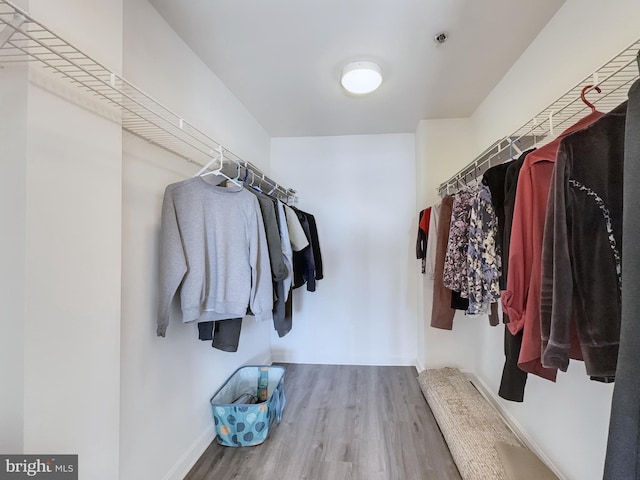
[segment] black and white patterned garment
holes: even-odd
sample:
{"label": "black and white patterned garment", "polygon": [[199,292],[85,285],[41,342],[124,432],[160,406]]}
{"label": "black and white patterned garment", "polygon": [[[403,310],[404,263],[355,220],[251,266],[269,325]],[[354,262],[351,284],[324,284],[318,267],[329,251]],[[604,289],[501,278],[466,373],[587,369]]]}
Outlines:
{"label": "black and white patterned garment", "polygon": [[490,304],[498,302],[500,298],[499,280],[501,265],[501,257],[496,247],[497,227],[497,219],[492,202],[490,191],[488,185],[480,184],[478,188],[478,192],[473,202],[470,215],[467,269],[469,300],[468,314],[490,314]]}
{"label": "black and white patterned garment", "polygon": [[468,280],[467,267],[469,236],[469,227],[471,208],[478,191],[478,186],[468,186],[456,193],[452,209],[451,224],[450,228],[444,267],[443,281],[446,288],[459,292],[463,298],[467,298],[469,293],[468,288]]}

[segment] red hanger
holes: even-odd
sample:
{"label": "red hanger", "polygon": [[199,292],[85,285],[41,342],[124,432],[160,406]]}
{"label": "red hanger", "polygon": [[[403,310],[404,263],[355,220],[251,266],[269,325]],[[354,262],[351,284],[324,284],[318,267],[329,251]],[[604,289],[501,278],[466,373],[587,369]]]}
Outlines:
{"label": "red hanger", "polygon": [[583,102],[592,109],[592,113],[596,111],[596,107],[590,102],[585,98],[585,94],[589,89],[594,88],[599,93],[601,93],[601,90],[599,86],[587,85],[582,89],[580,97]]}

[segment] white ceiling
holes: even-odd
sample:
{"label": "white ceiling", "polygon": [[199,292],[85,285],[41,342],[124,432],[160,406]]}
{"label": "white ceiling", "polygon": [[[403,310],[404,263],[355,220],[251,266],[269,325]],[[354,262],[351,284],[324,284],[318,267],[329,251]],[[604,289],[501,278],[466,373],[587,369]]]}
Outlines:
{"label": "white ceiling", "polygon": [[[472,113],[561,6],[565,0],[156,0],[150,0],[171,26],[238,98],[272,137],[414,132],[420,119],[467,117]],[[382,65],[384,79],[382,86],[370,96],[354,97],[345,93],[339,83],[341,68],[352,60],[372,60]],[[449,34],[449,41],[438,46],[432,38],[442,30]]]}

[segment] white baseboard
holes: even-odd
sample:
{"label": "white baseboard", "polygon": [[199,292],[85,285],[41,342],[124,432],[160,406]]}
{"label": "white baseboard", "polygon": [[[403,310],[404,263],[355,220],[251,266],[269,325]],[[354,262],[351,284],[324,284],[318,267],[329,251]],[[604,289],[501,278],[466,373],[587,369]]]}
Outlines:
{"label": "white baseboard", "polygon": [[[165,474],[162,480],[183,480],[184,478],[214,439],[216,435],[215,427],[213,426],[204,431],[178,460],[174,466]],[[245,365],[270,365],[272,361],[271,355],[259,355],[248,360]]]}
{"label": "white baseboard", "polygon": [[200,436],[184,454],[180,458],[176,463],[162,479],[163,480],[183,480],[184,478],[214,439],[216,435],[215,428],[213,425],[200,435]]}
{"label": "white baseboard", "polygon": [[498,396],[481,380],[475,374],[468,372],[464,372],[471,382],[488,402],[493,406],[506,424],[520,440],[523,444],[538,456],[542,462],[548,466],[560,480],[567,480],[566,478],[553,463],[537,443],[531,437],[513,415],[502,407],[502,402]]}
{"label": "white baseboard", "polygon": [[357,358],[333,356],[305,356],[297,355],[282,351],[273,351],[273,362],[278,363],[291,363],[306,364],[329,365],[355,365],[378,366],[416,366],[416,358],[395,356],[381,357],[373,359],[361,357]]}

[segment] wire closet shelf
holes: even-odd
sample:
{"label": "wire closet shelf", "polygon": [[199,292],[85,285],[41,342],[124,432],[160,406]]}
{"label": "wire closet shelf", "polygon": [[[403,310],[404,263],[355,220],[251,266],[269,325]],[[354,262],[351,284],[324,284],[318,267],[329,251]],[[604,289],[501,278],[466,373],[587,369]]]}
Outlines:
{"label": "wire closet shelf", "polygon": [[[440,196],[457,191],[462,186],[479,180],[483,173],[490,167],[504,162],[535,146],[540,146],[555,139],[566,129],[591,112],[591,108],[581,99],[582,90],[587,86],[591,86],[585,93],[586,98],[601,112],[609,112],[627,100],[628,91],[631,85],[639,76],[638,56],[640,49],[640,39],[639,39],[559,98],[510,135],[498,140],[467,165],[446,181],[439,185],[438,192]],[[600,89],[600,93],[596,92],[596,87]]]}
{"label": "wire closet shelf", "polygon": [[260,187],[284,200],[296,199],[296,191],[281,186],[265,175],[258,167],[242,159],[174,112],[117,74],[112,72],[90,56],[63,39],[8,0],[0,0],[0,66],[6,67],[13,64],[37,63],[67,80],[75,86],[114,107],[121,112],[123,129],[200,167],[210,165],[213,158],[219,159],[221,152],[225,160],[252,172],[251,179]]}

